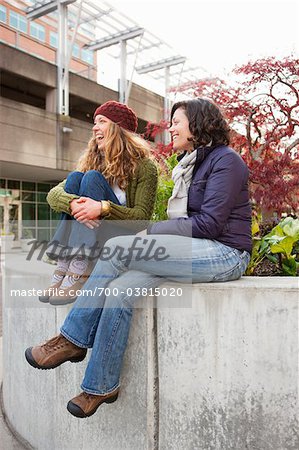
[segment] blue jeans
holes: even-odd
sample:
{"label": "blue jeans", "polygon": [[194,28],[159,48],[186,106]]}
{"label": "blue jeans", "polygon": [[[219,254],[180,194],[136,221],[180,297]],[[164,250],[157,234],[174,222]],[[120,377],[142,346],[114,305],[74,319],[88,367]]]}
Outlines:
{"label": "blue jeans", "polygon": [[[103,240],[103,233],[99,233],[98,228],[90,229],[77,221],[73,217],[66,213],[62,213],[59,224],[49,245],[57,243],[59,247],[55,250],[47,252],[48,256],[56,259],[58,255],[62,256],[61,247],[75,251],[83,245],[86,251],[95,244],[99,237]],[[76,171],[69,174],[66,180],[65,191],[70,194],[75,194],[81,197],[88,197],[98,201],[103,200],[110,200],[114,203],[119,204],[119,202],[111,187],[103,175],[98,171],[92,170],[85,173]]]}
{"label": "blue jeans", "polygon": [[[102,395],[111,392],[118,387],[123,357],[126,347],[134,305],[142,293],[142,289],[155,288],[167,280],[183,283],[219,282],[238,279],[245,271],[251,257],[247,251],[242,252],[224,245],[214,240],[200,239],[180,236],[160,235],[150,235],[145,237],[127,236],[120,236],[109,240],[106,244],[111,250],[111,257],[105,260],[101,258],[97,263],[81,294],[61,327],[61,334],[76,345],[83,348],[93,348],[81,387],[87,393]],[[136,238],[139,246],[143,248],[143,256],[147,251],[156,258],[140,258],[140,252],[136,247]],[[165,249],[164,255],[160,249]]]}

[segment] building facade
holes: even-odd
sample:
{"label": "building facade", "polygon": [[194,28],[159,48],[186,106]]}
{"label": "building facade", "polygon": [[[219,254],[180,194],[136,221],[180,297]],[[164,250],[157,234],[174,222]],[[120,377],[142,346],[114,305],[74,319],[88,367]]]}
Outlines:
{"label": "building facade", "polygon": [[[58,217],[46,204],[46,194],[52,186],[66,177],[67,173],[75,168],[75,164],[91,136],[92,119],[93,113],[97,106],[109,100],[118,100],[118,92],[112,90],[98,84],[94,79],[96,72],[95,55],[88,61],[84,61],[83,45],[88,36],[78,35],[75,48],[79,49],[79,54],[73,55],[70,65],[69,90],[70,116],[61,115],[56,113],[57,83],[57,67],[55,63],[55,21],[47,16],[35,21],[27,21],[24,10],[27,2],[0,0],[0,62],[1,78],[0,121],[1,125],[0,220],[1,233],[14,233],[16,245],[21,237],[30,237],[47,240],[53,232]],[[133,84],[128,104],[137,112],[139,120],[138,133],[143,131],[147,121],[158,122],[163,116],[163,97]]]}

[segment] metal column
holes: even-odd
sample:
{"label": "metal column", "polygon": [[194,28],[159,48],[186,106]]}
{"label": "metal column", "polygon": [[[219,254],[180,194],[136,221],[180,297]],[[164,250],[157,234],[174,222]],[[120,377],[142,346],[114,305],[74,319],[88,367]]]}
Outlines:
{"label": "metal column", "polygon": [[68,65],[67,50],[68,46],[67,35],[67,5],[62,3],[61,4],[61,0],[59,0],[58,5],[58,37],[59,43],[57,51],[57,109],[58,114],[65,115],[69,116],[69,74]]}
{"label": "metal column", "polygon": [[[170,75],[170,66],[166,66],[165,69],[165,86],[164,105],[164,120],[167,121],[169,116],[170,102],[169,95]],[[167,130],[165,130],[163,134],[163,142],[164,144],[168,144],[170,142],[170,138],[169,134]]]}
{"label": "metal column", "polygon": [[121,63],[120,70],[119,91],[119,102],[124,103],[125,103],[126,99],[127,81],[127,72],[126,68],[127,62],[127,44],[126,40],[121,40],[120,43],[120,65]]}
{"label": "metal column", "polygon": [[[68,41],[67,12],[67,5],[76,3],[76,0],[51,0],[53,1],[37,2],[34,5],[27,8],[26,13],[28,19],[34,20],[46,15],[56,10],[58,14],[58,37],[57,62],[57,114],[69,116],[69,73],[68,68],[69,64],[68,59]],[[80,14],[81,3],[80,3],[79,14]]]}

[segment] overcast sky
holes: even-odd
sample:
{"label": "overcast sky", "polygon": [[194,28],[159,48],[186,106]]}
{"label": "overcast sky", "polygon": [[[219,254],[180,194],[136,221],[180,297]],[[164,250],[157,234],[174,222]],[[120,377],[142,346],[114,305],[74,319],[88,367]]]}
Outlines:
{"label": "overcast sky", "polygon": [[298,51],[299,41],[299,0],[237,0],[233,1],[221,0],[149,0],[107,0],[110,4],[171,45],[182,55],[186,56],[196,64],[202,66],[213,75],[220,75],[229,70],[236,64],[246,63],[250,59],[271,55],[282,56]]}

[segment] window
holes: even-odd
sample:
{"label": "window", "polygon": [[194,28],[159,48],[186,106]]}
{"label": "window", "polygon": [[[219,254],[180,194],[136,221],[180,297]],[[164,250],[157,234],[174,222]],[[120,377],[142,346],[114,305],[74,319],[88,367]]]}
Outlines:
{"label": "window", "polygon": [[10,11],[9,16],[9,23],[11,27],[18,29],[18,30],[26,33],[27,31],[27,19],[23,16],[13,11]]}
{"label": "window", "polygon": [[83,49],[83,47],[81,51],[81,56],[82,60],[92,65],[93,65],[93,51],[87,49]]}
{"label": "window", "polygon": [[45,27],[35,22],[30,22],[30,35],[35,38],[43,42],[45,41]]}
{"label": "window", "polygon": [[50,45],[55,48],[59,47],[58,46],[58,34],[56,32],[52,32],[51,30],[50,35]]}
{"label": "window", "polygon": [[78,44],[76,43],[73,44],[72,52],[72,56],[78,58],[80,57],[80,48]]}
{"label": "window", "polygon": [[[60,219],[61,214],[51,210],[46,200],[46,196],[49,191],[55,184],[45,183],[42,182],[38,183],[26,181],[0,179],[0,195],[6,196],[8,195],[13,197],[13,200],[19,199],[21,200],[22,216],[22,236],[25,237],[35,238],[36,237],[41,240],[49,240],[54,234]],[[3,214],[3,210],[0,206],[0,230],[3,226],[4,221]],[[14,212],[10,210],[11,214]],[[16,236],[18,235],[16,231]]]}
{"label": "window", "polygon": [[0,5],[0,21],[6,23],[6,8],[2,5]]}

